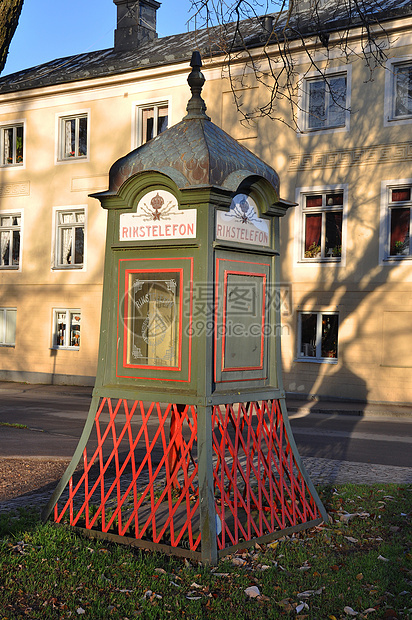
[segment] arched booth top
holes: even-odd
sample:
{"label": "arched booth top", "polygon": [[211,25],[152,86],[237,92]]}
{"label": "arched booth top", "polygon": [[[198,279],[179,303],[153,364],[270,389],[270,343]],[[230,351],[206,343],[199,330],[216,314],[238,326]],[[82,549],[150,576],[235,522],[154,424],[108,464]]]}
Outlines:
{"label": "arched booth top", "polygon": [[[212,122],[206,111],[206,106],[200,94],[205,79],[200,70],[201,64],[200,53],[194,52],[191,63],[192,71],[187,79],[193,95],[187,105],[187,115],[178,123],[148,142],[116,161],[109,171],[109,190],[92,195],[102,201],[102,206],[110,206],[104,199],[123,194],[121,188],[128,184],[132,177],[142,172],[156,172],[170,178],[180,191],[203,187],[219,188],[228,192],[236,192],[242,184],[251,185],[260,180],[262,186],[266,186],[266,213],[273,215],[283,215],[291,203],[279,199],[279,177],[276,171]],[[270,193],[270,205],[277,208],[272,213],[267,201]]]}

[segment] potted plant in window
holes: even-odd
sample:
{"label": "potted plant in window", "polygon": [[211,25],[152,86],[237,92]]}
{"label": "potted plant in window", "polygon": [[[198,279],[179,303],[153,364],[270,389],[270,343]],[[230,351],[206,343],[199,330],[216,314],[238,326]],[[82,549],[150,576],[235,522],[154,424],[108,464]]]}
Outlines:
{"label": "potted plant in window", "polygon": [[305,252],[305,258],[314,258],[321,254],[321,247],[315,242],[313,242]]}

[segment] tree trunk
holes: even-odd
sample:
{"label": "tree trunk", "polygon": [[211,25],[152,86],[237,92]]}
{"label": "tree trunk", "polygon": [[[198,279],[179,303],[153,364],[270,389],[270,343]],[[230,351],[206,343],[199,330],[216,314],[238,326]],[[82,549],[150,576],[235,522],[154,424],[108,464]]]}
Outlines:
{"label": "tree trunk", "polygon": [[5,65],[9,47],[17,26],[23,4],[23,0],[1,0],[0,13],[0,73],[1,73]]}

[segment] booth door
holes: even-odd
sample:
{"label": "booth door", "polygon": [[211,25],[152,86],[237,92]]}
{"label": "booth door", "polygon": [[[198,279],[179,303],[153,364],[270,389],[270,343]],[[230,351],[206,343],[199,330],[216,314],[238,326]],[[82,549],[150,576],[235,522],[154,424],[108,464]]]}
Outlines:
{"label": "booth door", "polygon": [[243,386],[252,385],[260,386],[268,380],[268,339],[270,334],[269,311],[271,261],[269,257],[220,251],[216,253],[215,284],[214,380],[216,384],[238,383],[243,382]]}

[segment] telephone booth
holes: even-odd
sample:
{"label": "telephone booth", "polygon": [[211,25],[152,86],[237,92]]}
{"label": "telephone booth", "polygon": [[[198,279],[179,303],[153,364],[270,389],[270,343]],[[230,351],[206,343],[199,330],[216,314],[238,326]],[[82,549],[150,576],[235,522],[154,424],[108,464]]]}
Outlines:
{"label": "telephone booth", "polygon": [[95,195],[108,214],[100,345],[97,377],[90,410],[81,439],[72,460],[44,512],[44,517],[76,528],[90,535],[215,563],[221,556],[258,541],[265,542],[318,524],[328,517],[299,457],[288,420],[281,380],[279,261],[279,220],[292,204],[279,199],[279,179],[275,171],[210,121],[201,93],[204,81],[199,53],[194,52],[188,82],[192,92],[184,120],[116,162],[110,170],[109,190]]}

